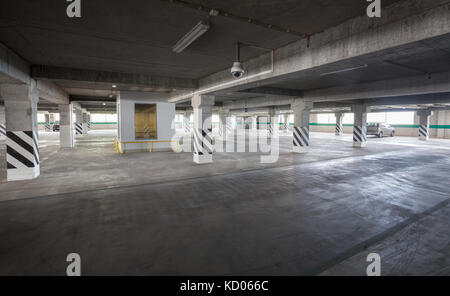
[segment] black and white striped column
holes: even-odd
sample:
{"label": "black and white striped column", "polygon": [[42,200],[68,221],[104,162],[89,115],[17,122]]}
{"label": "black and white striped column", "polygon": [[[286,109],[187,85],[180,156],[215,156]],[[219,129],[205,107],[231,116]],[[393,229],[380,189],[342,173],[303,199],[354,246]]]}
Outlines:
{"label": "black and white striped column", "polygon": [[352,110],[354,114],[353,140],[353,147],[358,148],[362,148],[367,146],[367,114],[370,110],[369,107],[363,104],[360,104],[352,106]]}
{"label": "black and white striped column", "polygon": [[45,119],[44,128],[46,132],[50,132],[51,131],[50,118],[50,114],[46,113],[48,114],[43,115],[45,116]]}
{"label": "black and white striped column", "polygon": [[423,141],[427,141],[429,140],[430,132],[430,117],[434,113],[430,110],[423,109],[425,110],[419,110],[418,109],[417,114],[419,118],[419,131],[418,129],[419,140]]}
{"label": "black and white striped column", "polygon": [[427,125],[420,125],[419,128],[419,139],[423,141],[427,141],[429,138],[429,126]]}
{"label": "black and white striped column", "polygon": [[91,115],[89,112],[87,115],[87,126],[89,132],[91,129]]}
{"label": "black and white striped column", "polygon": [[267,122],[268,128],[268,135],[269,137],[273,136],[274,131],[273,128],[273,124],[271,119],[270,118],[268,124]]}
{"label": "black and white striped column", "polygon": [[83,130],[82,125],[83,124],[77,123],[74,124],[75,135],[79,136],[83,134]]}
{"label": "black and white striped column", "polygon": [[0,89],[0,96],[4,98],[5,108],[6,130],[6,169],[8,181],[27,180],[36,178],[40,174],[38,142],[37,102],[39,101],[37,86],[35,81],[31,80],[29,84],[25,84],[17,85],[18,84],[3,85]]}
{"label": "black and white striped column", "polygon": [[32,179],[38,177],[40,172],[39,161],[38,139],[35,131],[8,131],[6,143],[7,147],[7,153],[6,157],[7,163],[7,173],[8,181]]}
{"label": "black and white striped column", "polygon": [[294,112],[294,118],[293,141],[293,153],[305,153],[309,151],[310,145],[310,130],[309,126],[310,118],[310,112],[313,106],[312,102],[305,101],[302,99],[295,99],[293,105],[292,103],[292,108]]}
{"label": "black and white striped column", "polygon": [[186,135],[190,135],[191,133],[191,113],[186,112],[183,117],[183,126],[184,132]]}
{"label": "black and white striped column", "polygon": [[76,137],[79,137],[83,135],[83,110],[81,107],[77,106],[76,108],[74,107],[75,118],[74,129],[74,133]]}
{"label": "black and white striped column", "polygon": [[214,96],[204,95],[194,95],[192,99],[192,106],[194,110],[193,146],[193,161],[198,164],[213,163],[213,157],[214,147],[212,131],[212,110],[215,100]]}
{"label": "black and white striped column", "polygon": [[194,128],[193,133],[194,162],[201,164],[202,163],[208,163],[212,162],[212,157],[214,150],[213,142],[212,129],[202,129]]}
{"label": "black and white striped column", "polygon": [[309,133],[309,125],[307,128],[306,126],[302,127],[295,127],[294,125],[293,138],[293,151],[297,153],[303,153],[308,151],[310,146],[309,141],[310,138]]}
{"label": "black and white striped column", "polygon": [[0,140],[5,140],[6,138],[6,125],[4,124],[0,124]]}
{"label": "black and white striped column", "polygon": [[338,136],[342,136],[344,131],[343,130],[343,118],[344,114],[342,113],[335,113],[336,120],[335,135]]}
{"label": "black and white striped column", "polygon": [[367,129],[366,126],[360,127],[362,126],[356,126],[355,124],[353,131],[353,146],[361,148],[361,147],[365,147],[367,143],[367,138],[366,133]]}
{"label": "black and white striped column", "polygon": [[5,106],[1,105],[0,106],[0,140],[6,140],[6,125],[5,110]]}

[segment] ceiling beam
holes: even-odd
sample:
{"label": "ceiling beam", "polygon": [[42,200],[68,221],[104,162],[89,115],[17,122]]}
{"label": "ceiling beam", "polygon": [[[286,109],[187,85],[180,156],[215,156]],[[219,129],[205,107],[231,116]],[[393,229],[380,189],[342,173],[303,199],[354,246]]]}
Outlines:
{"label": "ceiling beam", "polygon": [[265,96],[273,95],[278,96],[282,96],[295,97],[299,98],[303,97],[303,91],[300,90],[284,89],[272,87],[259,87],[255,88],[252,88],[244,90],[239,91],[239,93],[244,93],[257,94]]}
{"label": "ceiling beam", "polygon": [[447,36],[450,32],[450,21],[448,14],[450,3],[437,0],[410,0],[406,1],[399,1],[383,9],[383,14],[391,16],[388,21],[370,22],[365,14],[311,36],[310,43],[303,39],[275,50],[271,53],[267,53],[243,63],[247,73],[242,79],[232,79],[228,69],[214,73],[199,79],[199,88],[192,92],[178,93],[173,93],[169,99],[170,102],[178,102],[190,99],[193,95],[212,94],[225,91],[233,92],[254,87],[264,86],[289,80],[295,80],[299,73],[314,69],[325,67],[327,71],[340,71],[344,67],[355,67],[361,65],[361,60],[375,59],[396,49],[418,46],[421,41]]}
{"label": "ceiling beam", "polygon": [[78,81],[100,83],[116,84],[120,90],[120,85],[129,86],[129,85],[138,86],[143,86],[151,88],[160,88],[188,90],[195,89],[197,85],[196,81],[192,79],[156,76],[152,75],[111,72],[91,70],[57,67],[41,65],[31,65],[31,77],[39,79],[43,78],[55,80]]}
{"label": "ceiling beam", "polygon": [[79,101],[88,102],[116,102],[116,98],[114,96],[113,98],[107,97],[102,97],[88,96],[70,95],[69,98],[70,102],[75,102]]}

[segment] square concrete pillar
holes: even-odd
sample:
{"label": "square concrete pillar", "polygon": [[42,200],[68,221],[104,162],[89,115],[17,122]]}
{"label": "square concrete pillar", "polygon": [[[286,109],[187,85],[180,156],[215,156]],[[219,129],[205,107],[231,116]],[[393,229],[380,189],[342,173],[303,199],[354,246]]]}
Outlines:
{"label": "square concrete pillar", "polygon": [[336,121],[335,135],[338,136],[343,136],[343,121],[344,113],[338,112],[339,113],[335,113]]}
{"label": "square concrete pillar", "polygon": [[6,140],[6,126],[5,111],[5,107],[4,105],[0,105],[0,141],[2,141]]}
{"label": "square concrete pillar", "polygon": [[252,116],[252,130],[254,130],[254,131],[258,129],[258,125],[257,127],[258,123],[257,125],[258,119],[257,119],[258,117],[256,116]]}
{"label": "square concrete pillar", "polygon": [[88,133],[88,114],[86,109],[83,109],[81,110],[82,114],[82,121],[81,125],[82,129],[82,134],[85,135]]}
{"label": "square concrete pillar", "polygon": [[36,87],[36,83],[33,79],[29,85],[22,85],[4,84],[0,86],[0,96],[4,99],[5,103],[6,133],[6,148],[7,178],[8,181],[25,180],[37,178],[40,174],[40,165],[38,143],[37,111],[38,93]]}
{"label": "square concrete pillar", "polygon": [[272,108],[270,108],[268,114],[268,126],[267,124],[268,132],[268,136],[271,137],[274,135],[275,131],[279,128],[278,126],[279,120],[274,109]]}
{"label": "square concrete pillar", "polygon": [[429,137],[430,129],[430,116],[434,113],[430,110],[419,110],[418,109],[417,114],[419,118],[419,140],[424,141],[428,141]]}
{"label": "square concrete pillar", "polygon": [[313,107],[313,103],[306,101],[302,99],[295,99],[291,107],[294,112],[294,120],[293,143],[293,153],[304,153],[309,151],[310,141],[310,130],[309,126],[310,118],[310,112]]}
{"label": "square concrete pillar", "polygon": [[47,114],[44,114],[45,120],[44,126],[44,130],[47,132],[50,132],[51,130],[50,118],[50,114],[49,113],[45,113]]}
{"label": "square concrete pillar", "polygon": [[83,113],[82,109],[78,107],[74,107],[75,120],[74,129],[75,133],[75,137],[84,135],[83,134]]}
{"label": "square concrete pillar", "polygon": [[352,106],[352,112],[354,113],[354,117],[353,140],[353,147],[358,148],[362,148],[367,146],[367,114],[370,108],[363,104],[362,104]]}
{"label": "square concrete pillar", "polygon": [[289,114],[285,114],[283,115],[284,131],[289,131]]}
{"label": "square concrete pillar", "polygon": [[225,140],[226,140],[229,135],[230,135],[232,130],[230,114],[229,110],[225,109],[221,109],[219,113],[219,133],[222,139]]}
{"label": "square concrete pillar", "polygon": [[87,116],[87,126],[89,132],[91,129],[91,115],[88,111]]}
{"label": "square concrete pillar", "polygon": [[50,131],[53,131],[53,127],[55,123],[56,119],[56,117],[55,113],[49,113],[49,117]]}
{"label": "square concrete pillar", "polygon": [[246,128],[245,127],[244,121],[244,117],[238,116],[240,117],[234,117],[236,118],[236,122],[234,123],[236,123],[235,128],[237,130]]}
{"label": "square concrete pillar", "polygon": [[60,148],[73,148],[74,146],[74,141],[73,118],[73,108],[72,104],[66,104],[62,105],[59,105],[60,119]]}
{"label": "square concrete pillar", "polygon": [[213,145],[212,126],[212,111],[214,104],[215,100],[214,96],[202,95],[194,95],[192,99],[192,106],[194,110],[193,147],[194,147],[193,156],[193,161],[198,164],[213,163],[213,153],[214,149]]}
{"label": "square concrete pillar", "polygon": [[191,135],[192,131],[191,126],[191,118],[192,112],[185,111],[183,118],[183,128],[186,135]]}

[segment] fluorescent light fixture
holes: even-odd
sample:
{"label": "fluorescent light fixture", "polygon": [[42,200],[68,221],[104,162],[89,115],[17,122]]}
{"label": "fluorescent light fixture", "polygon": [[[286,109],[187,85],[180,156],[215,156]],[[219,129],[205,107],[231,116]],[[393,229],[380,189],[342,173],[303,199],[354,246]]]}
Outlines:
{"label": "fluorescent light fixture", "polygon": [[112,88],[117,88],[117,85],[112,85]]}
{"label": "fluorescent light fixture", "polygon": [[348,68],[340,70],[324,73],[320,74],[320,76],[324,76],[336,74],[342,73],[364,68],[366,68],[369,66],[366,64],[356,67],[350,68]]}
{"label": "fluorescent light fixture", "polygon": [[201,36],[209,30],[210,26],[201,20],[197,25],[193,28],[175,44],[176,45],[172,48],[174,52],[179,53],[180,53],[186,48],[190,45]]}

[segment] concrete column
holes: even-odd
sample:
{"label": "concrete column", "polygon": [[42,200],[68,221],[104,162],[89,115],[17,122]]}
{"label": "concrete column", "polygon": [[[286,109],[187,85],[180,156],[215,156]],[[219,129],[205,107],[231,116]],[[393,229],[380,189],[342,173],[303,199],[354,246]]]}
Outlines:
{"label": "concrete column", "polygon": [[272,108],[270,108],[268,114],[268,136],[271,137],[272,137],[275,131],[275,129],[279,128],[278,125],[278,116],[276,116],[276,113],[274,109]]}
{"label": "concrete column", "polygon": [[55,123],[56,119],[56,117],[54,113],[49,113],[49,117],[50,131],[53,131],[53,127]]}
{"label": "concrete column", "polygon": [[225,109],[221,109],[219,113],[219,133],[221,138],[225,140],[231,134],[232,130],[230,114],[229,110]]}
{"label": "concrete column", "polygon": [[74,108],[75,117],[75,127],[74,125],[75,132],[75,136],[81,136],[83,133],[83,112],[81,108]]}
{"label": "concrete column", "polygon": [[73,108],[72,104],[66,104],[62,105],[59,105],[60,119],[60,148],[73,148],[74,146],[74,142],[73,119]]}
{"label": "concrete column", "polygon": [[285,131],[289,131],[289,114],[284,114],[283,119],[284,117],[284,129]]}
{"label": "concrete column", "polygon": [[258,129],[257,125],[258,119],[257,121],[257,116],[252,116],[252,130],[256,130]]}
{"label": "concrete column", "polygon": [[4,105],[0,105],[0,141],[6,140],[6,128],[5,111],[5,107]]}
{"label": "concrete column", "polygon": [[237,130],[239,129],[243,129],[244,127],[244,117],[238,116],[240,117],[235,117],[236,119],[235,123],[236,123],[235,129]]}
{"label": "concrete column", "polygon": [[446,115],[446,111],[438,111],[436,115],[437,115],[437,121],[438,129],[437,127],[436,137],[439,138],[445,138],[445,129],[442,127],[446,125],[445,123]]}
{"label": "concrete column", "polygon": [[418,109],[417,114],[419,118],[419,140],[426,141],[429,139],[430,125],[430,116],[432,115],[432,111],[430,110],[419,110]]}
{"label": "concrete column", "polygon": [[185,134],[190,135],[192,131],[191,128],[191,116],[192,112],[188,112],[186,111],[183,116],[183,129],[185,133]]}
{"label": "concrete column", "polygon": [[82,134],[84,135],[88,133],[88,113],[86,109],[82,109]]}
{"label": "concrete column", "polygon": [[344,113],[338,112],[336,114],[335,112],[336,122],[335,135],[338,136],[343,136],[343,121]]}
{"label": "concrete column", "polygon": [[50,119],[50,115],[51,114],[48,113],[44,114],[45,118],[44,128],[46,132],[50,132],[51,130]]}
{"label": "concrete column", "polygon": [[310,135],[309,123],[310,121],[310,112],[313,107],[313,103],[306,101],[302,99],[295,99],[291,107],[294,112],[294,120],[293,143],[293,153],[303,153],[308,152],[310,144],[309,145]]}
{"label": "concrete column", "polygon": [[87,114],[87,121],[88,131],[92,130],[91,129],[91,114],[89,111]]}
{"label": "concrete column", "polygon": [[6,135],[6,143],[7,181],[35,179],[40,175],[40,166],[38,144],[37,112],[38,94],[36,87],[36,82],[32,80],[30,85],[19,85],[5,84],[0,86],[0,95],[5,101]]}
{"label": "concrete column", "polygon": [[354,117],[353,140],[353,147],[360,148],[366,147],[367,143],[367,113],[369,112],[369,108],[363,104],[362,104],[352,106],[352,112],[354,113]]}
{"label": "concrete column", "polygon": [[212,124],[212,110],[214,106],[215,98],[214,96],[202,95],[194,95],[192,99],[192,106],[194,110],[194,128],[193,132],[194,136],[193,142],[194,150],[193,157],[193,161],[198,164],[213,163],[213,153],[214,147],[213,147]]}

